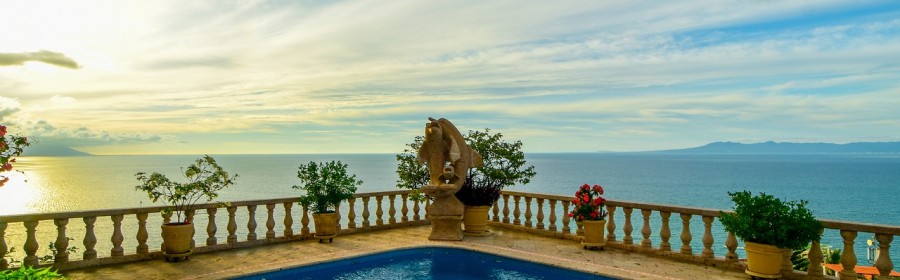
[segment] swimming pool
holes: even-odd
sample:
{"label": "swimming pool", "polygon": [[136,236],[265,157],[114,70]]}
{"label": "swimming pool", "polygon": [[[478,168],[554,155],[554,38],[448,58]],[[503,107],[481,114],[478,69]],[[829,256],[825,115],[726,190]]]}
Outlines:
{"label": "swimming pool", "polygon": [[240,280],[259,279],[275,280],[282,279],[430,279],[434,280],[449,279],[569,279],[615,279],[602,276],[489,254],[463,249],[439,247],[424,247],[392,251],[330,262],[235,278]]}

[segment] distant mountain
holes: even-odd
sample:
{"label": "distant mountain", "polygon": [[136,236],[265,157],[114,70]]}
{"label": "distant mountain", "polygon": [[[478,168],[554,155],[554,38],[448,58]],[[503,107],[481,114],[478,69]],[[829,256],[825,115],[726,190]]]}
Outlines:
{"label": "distant mountain", "polygon": [[843,144],[823,143],[803,143],[777,142],[770,141],[762,143],[746,144],[732,142],[716,142],[693,148],[656,151],[651,153],[703,154],[850,154],[873,153],[900,153],[900,142],[860,142]]}
{"label": "distant mountain", "polygon": [[53,157],[68,156],[90,156],[91,154],[83,152],[76,150],[64,145],[52,143],[42,143],[38,142],[26,148],[23,156],[49,156]]}

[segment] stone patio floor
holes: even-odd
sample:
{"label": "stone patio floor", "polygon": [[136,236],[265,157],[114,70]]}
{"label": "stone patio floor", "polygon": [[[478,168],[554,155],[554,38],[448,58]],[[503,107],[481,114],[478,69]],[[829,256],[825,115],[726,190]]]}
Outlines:
{"label": "stone patio floor", "polygon": [[630,279],[750,279],[742,272],[677,261],[609,248],[601,251],[584,250],[574,241],[545,237],[508,229],[490,228],[495,234],[485,237],[467,237],[460,242],[426,240],[431,227],[426,225],[413,227],[375,231],[339,236],[331,243],[319,243],[314,239],[239,249],[227,250],[193,255],[189,261],[169,264],[162,259],[156,259],[122,264],[63,271],[64,276],[75,279],[220,279],[345,258],[402,248],[433,246],[458,247],[596,273],[617,278]]}

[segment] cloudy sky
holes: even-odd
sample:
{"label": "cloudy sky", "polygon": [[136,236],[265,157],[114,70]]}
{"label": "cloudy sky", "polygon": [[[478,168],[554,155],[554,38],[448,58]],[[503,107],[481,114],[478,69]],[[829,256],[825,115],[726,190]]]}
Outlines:
{"label": "cloudy sky", "polygon": [[689,147],[716,141],[758,142],[763,141],[820,142],[900,141],[900,2],[894,1],[819,1],[185,1],[4,1],[0,10],[0,122],[25,135],[37,136],[42,143],[58,143],[96,154],[307,153],[396,153],[422,131],[428,117],[447,117],[462,130],[488,128],[523,142],[527,152],[635,151]]}

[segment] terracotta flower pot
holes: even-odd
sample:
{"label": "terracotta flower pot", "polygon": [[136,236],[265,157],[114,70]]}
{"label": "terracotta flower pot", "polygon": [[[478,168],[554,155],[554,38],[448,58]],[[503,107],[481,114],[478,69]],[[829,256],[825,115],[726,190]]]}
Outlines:
{"label": "terracotta flower pot", "polygon": [[772,245],[749,242],[745,242],[745,246],[747,257],[747,270],[745,271],[748,275],[765,278],[781,278],[781,266],[783,258],[783,250]]}
{"label": "terracotta flower pot", "polygon": [[583,228],[583,237],[582,246],[587,249],[588,248],[603,248],[605,245],[605,220],[582,220]]}
{"label": "terracotta flower pot", "polygon": [[336,212],[332,212],[328,213],[312,213],[315,227],[315,237],[319,239],[319,243],[326,239],[333,242],[333,238],[338,234],[337,227],[337,219],[338,217]]}
{"label": "terracotta flower pot", "polygon": [[483,236],[490,235],[490,233],[487,229],[488,212],[491,206],[465,206],[463,221],[464,225],[464,232],[466,235],[477,236]]}
{"label": "terracotta flower pot", "polygon": [[191,245],[194,233],[194,229],[193,224],[187,223],[172,223],[168,224],[165,224],[161,226],[162,235],[164,246],[163,250],[166,255],[182,255],[191,252],[192,248]]}

